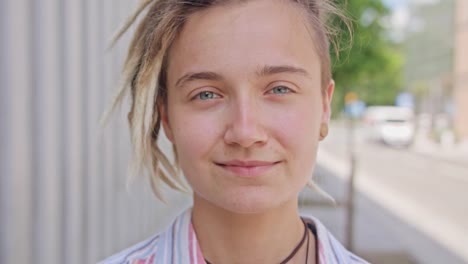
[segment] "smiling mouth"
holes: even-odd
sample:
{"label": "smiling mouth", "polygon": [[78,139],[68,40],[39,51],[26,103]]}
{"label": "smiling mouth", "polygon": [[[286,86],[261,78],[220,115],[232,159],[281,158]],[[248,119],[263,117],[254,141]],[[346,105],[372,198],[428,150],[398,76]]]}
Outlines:
{"label": "smiling mouth", "polygon": [[257,177],[263,175],[281,162],[281,161],[276,162],[272,162],[250,161],[246,162],[232,161],[234,162],[222,163],[215,163],[216,165],[229,172],[234,174],[239,177],[246,178],[252,178]]}

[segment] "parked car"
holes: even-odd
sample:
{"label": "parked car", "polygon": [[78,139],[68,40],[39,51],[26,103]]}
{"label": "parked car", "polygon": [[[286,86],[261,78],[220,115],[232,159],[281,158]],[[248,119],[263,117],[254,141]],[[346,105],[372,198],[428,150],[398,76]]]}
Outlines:
{"label": "parked car", "polygon": [[373,106],[368,107],[364,115],[364,121],[368,129],[368,135],[371,140],[379,141],[391,146],[406,147],[410,146],[413,141],[415,133],[415,118],[413,110],[405,107],[387,106]]}

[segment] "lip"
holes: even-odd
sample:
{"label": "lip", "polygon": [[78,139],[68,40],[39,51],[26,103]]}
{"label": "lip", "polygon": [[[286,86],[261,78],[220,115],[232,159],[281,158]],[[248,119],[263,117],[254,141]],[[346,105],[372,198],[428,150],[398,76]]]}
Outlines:
{"label": "lip", "polygon": [[274,162],[254,160],[230,160],[232,161],[214,163],[223,169],[235,174],[237,176],[245,178],[250,178],[257,177],[262,175],[280,162]]}

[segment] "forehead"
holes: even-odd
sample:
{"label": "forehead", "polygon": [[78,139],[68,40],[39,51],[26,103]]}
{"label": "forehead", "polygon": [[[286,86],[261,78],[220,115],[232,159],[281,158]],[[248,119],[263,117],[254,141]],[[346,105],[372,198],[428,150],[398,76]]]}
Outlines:
{"label": "forehead", "polygon": [[193,14],[188,19],[172,46],[169,55],[168,76],[170,80],[187,72],[205,70],[216,71],[222,74],[240,76],[258,71],[260,67],[267,65],[287,65],[305,69],[312,75],[320,73],[320,62],[314,47],[313,35],[304,11],[298,6],[287,1],[275,0],[255,0],[240,4],[234,4],[215,6]]}

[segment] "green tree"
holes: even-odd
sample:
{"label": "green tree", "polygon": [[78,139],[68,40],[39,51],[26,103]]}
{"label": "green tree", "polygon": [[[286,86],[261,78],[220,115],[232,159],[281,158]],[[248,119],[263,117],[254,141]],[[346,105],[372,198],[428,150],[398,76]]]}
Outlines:
{"label": "green tree", "polygon": [[387,29],[382,25],[383,19],[389,16],[389,9],[379,0],[338,0],[337,4],[344,8],[352,26],[352,35],[348,29],[346,23],[341,19],[336,18],[331,23],[342,33],[337,36],[337,43],[341,50],[337,55],[332,51],[333,73],[336,84],[333,106],[335,115],[341,111],[344,105],[344,96],[349,90],[357,93],[360,99],[371,105],[393,104],[396,96],[401,90],[402,82],[402,70],[403,60],[398,45],[389,39]]}

